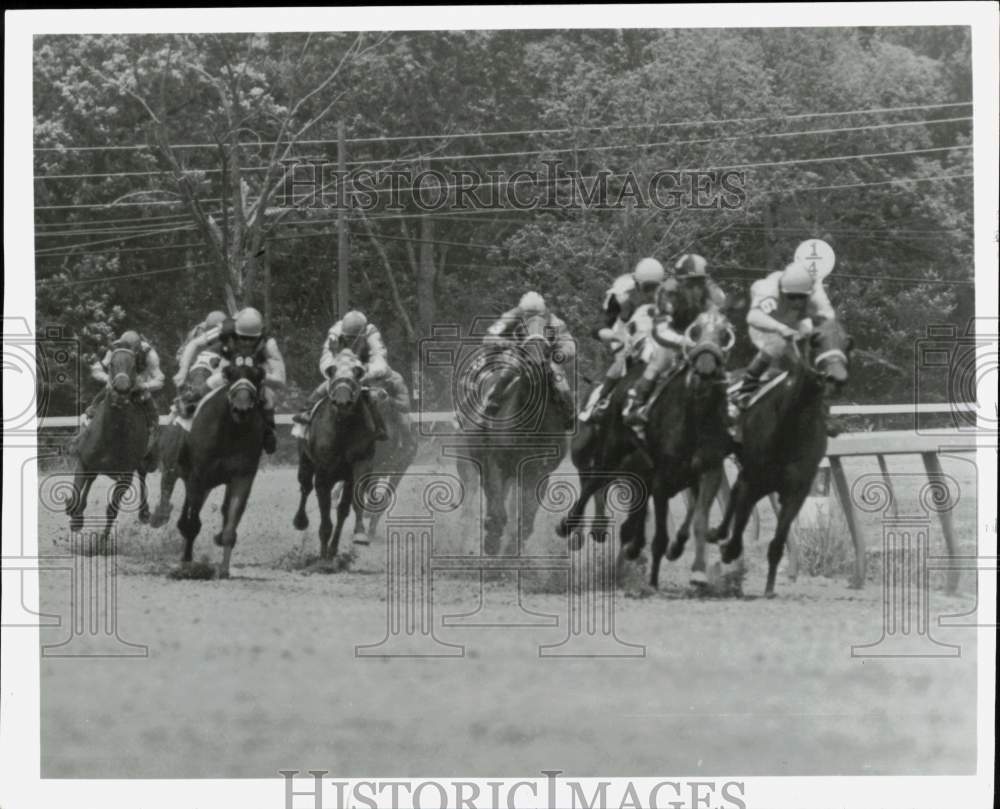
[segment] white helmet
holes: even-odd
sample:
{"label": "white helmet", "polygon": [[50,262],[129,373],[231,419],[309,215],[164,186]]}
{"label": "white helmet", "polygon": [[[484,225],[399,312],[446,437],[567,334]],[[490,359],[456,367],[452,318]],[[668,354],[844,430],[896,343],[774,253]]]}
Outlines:
{"label": "white helmet", "polygon": [[362,313],[356,310],[351,310],[345,314],[341,322],[341,328],[342,334],[346,337],[358,337],[363,333],[368,323],[366,316]]}
{"label": "white helmet", "polygon": [[236,315],[235,322],[235,332],[238,336],[251,337],[260,337],[263,332],[263,318],[260,312],[252,307],[247,307],[242,310]]}
{"label": "white helmet", "polygon": [[542,296],[535,291],[529,291],[524,294],[519,301],[518,308],[523,315],[536,315],[545,314],[546,310],[546,305]]}
{"label": "white helmet", "polygon": [[675,276],[680,280],[691,278],[706,277],[707,273],[707,262],[705,258],[697,254],[685,254],[679,258],[675,265]]}
{"label": "white helmet", "polygon": [[809,271],[801,262],[794,262],[786,267],[779,278],[779,289],[782,294],[803,295],[808,295],[812,293],[814,281]]}
{"label": "white helmet", "polygon": [[659,284],[665,279],[665,272],[661,263],[654,258],[648,257],[640,260],[637,264],[633,273],[636,283],[640,285],[649,284]]}

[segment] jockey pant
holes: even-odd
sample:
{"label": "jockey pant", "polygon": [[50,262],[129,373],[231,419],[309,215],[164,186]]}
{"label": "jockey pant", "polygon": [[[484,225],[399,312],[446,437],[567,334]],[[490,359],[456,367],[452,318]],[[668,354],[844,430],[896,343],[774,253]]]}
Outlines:
{"label": "jockey pant", "polygon": [[650,381],[656,381],[662,373],[669,369],[675,363],[677,356],[677,350],[655,343],[653,347],[643,373],[643,378]]}

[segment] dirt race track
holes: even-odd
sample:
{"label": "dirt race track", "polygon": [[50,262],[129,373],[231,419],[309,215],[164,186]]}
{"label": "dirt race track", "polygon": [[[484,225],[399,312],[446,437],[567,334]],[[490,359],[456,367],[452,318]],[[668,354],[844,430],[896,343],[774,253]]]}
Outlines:
{"label": "dirt race track", "polygon": [[[567,591],[565,574],[526,573],[521,582],[524,610],[558,616],[556,626],[485,627],[441,626],[441,616],[475,612],[481,593],[476,573],[439,573],[434,576],[434,617],[440,641],[465,646],[461,657],[356,657],[355,646],[380,642],[386,635],[386,533],[359,549],[348,572],[316,573],[305,558],[317,550],[315,500],[310,504],[311,527],[302,535],[290,526],[298,492],[292,468],[262,468],[241,528],[230,581],[170,578],[180,557],[180,539],[174,526],[183,492],[177,487],[171,524],[159,530],[140,525],[133,512],[122,515],[118,534],[117,627],[119,638],[148,647],[148,657],[42,658],[41,748],[43,777],[272,777],[281,769],[324,769],[342,777],[435,775],[508,776],[561,768],[568,776],[767,774],[967,774],[976,771],[976,652],[972,629],[931,627],[937,641],[960,645],[960,656],[946,659],[852,659],[851,646],[877,641],[882,633],[882,589],[877,568],[863,591],[848,589],[845,577],[779,576],[777,599],[762,599],[766,542],[748,537],[745,597],[700,598],[687,584],[691,554],[666,566],[661,592],[643,597],[633,570],[613,601],[618,638],[645,647],[644,657],[548,658],[538,648],[567,638]],[[435,553],[478,554],[478,526],[455,512],[435,518]],[[964,550],[975,551],[975,468],[945,459],[945,470],[963,486],[955,516]],[[40,508],[40,553],[70,552],[66,517]],[[966,573],[956,597],[932,590],[930,616],[968,612],[975,607],[975,581]],[[69,615],[68,576],[52,572],[41,577],[41,611]],[[219,490],[205,509],[194,557],[220,557],[211,539],[219,523]],[[566,554],[552,530],[558,515],[542,511],[529,546],[536,553]],[[517,600],[512,578],[500,576],[484,584],[486,602],[513,610]],[[881,545],[881,525],[874,516],[864,524],[874,561]],[[55,644],[69,637],[67,620],[61,627],[42,630],[42,644]],[[106,483],[92,490],[89,514],[104,510]],[[416,478],[401,490],[398,504],[419,502]],[[942,548],[940,527],[931,522],[931,548]]]}

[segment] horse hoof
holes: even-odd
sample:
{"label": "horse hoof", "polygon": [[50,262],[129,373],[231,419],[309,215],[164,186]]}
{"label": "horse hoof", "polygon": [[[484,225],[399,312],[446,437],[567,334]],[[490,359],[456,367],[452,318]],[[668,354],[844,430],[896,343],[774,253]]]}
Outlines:
{"label": "horse hoof", "polygon": [[679,530],[676,536],[676,542],[682,547],[685,545],[689,537],[688,531],[684,530]]}
{"label": "horse hoof", "polygon": [[764,597],[767,599],[771,599],[775,598],[776,595],[774,589],[769,589],[771,590],[765,590]]}
{"label": "horse hoof", "polygon": [[689,579],[689,583],[694,586],[700,588],[706,588],[708,585],[708,578],[706,572],[700,570],[698,571],[692,571],[691,575]]}
{"label": "horse hoof", "polygon": [[708,531],[704,540],[708,543],[715,544],[719,542],[722,538],[720,534],[720,529],[717,527]]}
{"label": "horse hoof", "polygon": [[720,548],[720,555],[721,559],[724,564],[729,564],[736,561],[740,556],[743,548],[735,548],[731,542],[724,542]]}
{"label": "horse hoof", "polygon": [[230,579],[230,574],[228,568],[220,568],[218,574],[218,579]]}
{"label": "horse hoof", "polygon": [[307,516],[304,514],[296,514],[293,520],[293,527],[298,530],[304,530],[308,527],[309,523]]}
{"label": "horse hoof", "polygon": [[668,561],[675,561],[683,555],[684,545],[679,542],[671,542],[668,546],[665,556]]}
{"label": "horse hoof", "polygon": [[568,520],[564,517],[558,523],[555,530],[557,536],[562,538],[566,538],[569,534]]}
{"label": "horse hoof", "polygon": [[624,546],[623,553],[624,557],[630,561],[634,561],[638,558],[642,548],[633,543],[629,543]]}
{"label": "horse hoof", "polygon": [[223,546],[222,533],[221,531],[214,535],[213,540],[216,545],[221,547]]}
{"label": "horse hoof", "polygon": [[157,528],[161,527],[167,523],[169,518],[169,514],[161,515],[158,511],[150,517],[150,527]]}
{"label": "horse hoof", "polygon": [[145,524],[149,524],[151,520],[151,516],[149,510],[148,509],[139,511],[138,519],[140,523]]}
{"label": "horse hoof", "polygon": [[368,535],[362,532],[353,534],[353,544],[358,545],[367,546],[371,544]]}
{"label": "horse hoof", "polygon": [[584,538],[582,532],[578,531],[575,531],[571,534],[570,539],[569,546],[571,550],[576,551],[581,550],[584,544]]}
{"label": "horse hoof", "polygon": [[84,521],[82,517],[75,517],[70,519],[70,530],[73,532],[78,532],[82,529]]}

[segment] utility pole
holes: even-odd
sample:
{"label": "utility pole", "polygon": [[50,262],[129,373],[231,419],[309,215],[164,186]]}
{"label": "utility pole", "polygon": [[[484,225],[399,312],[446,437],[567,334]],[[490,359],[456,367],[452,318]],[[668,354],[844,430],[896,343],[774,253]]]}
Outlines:
{"label": "utility pole", "polygon": [[339,203],[337,217],[338,249],[337,276],[337,305],[341,318],[349,309],[349,237],[346,208],[349,198],[346,186],[346,148],[345,127],[343,122],[338,122],[338,181],[343,184],[341,192],[338,196]]}

